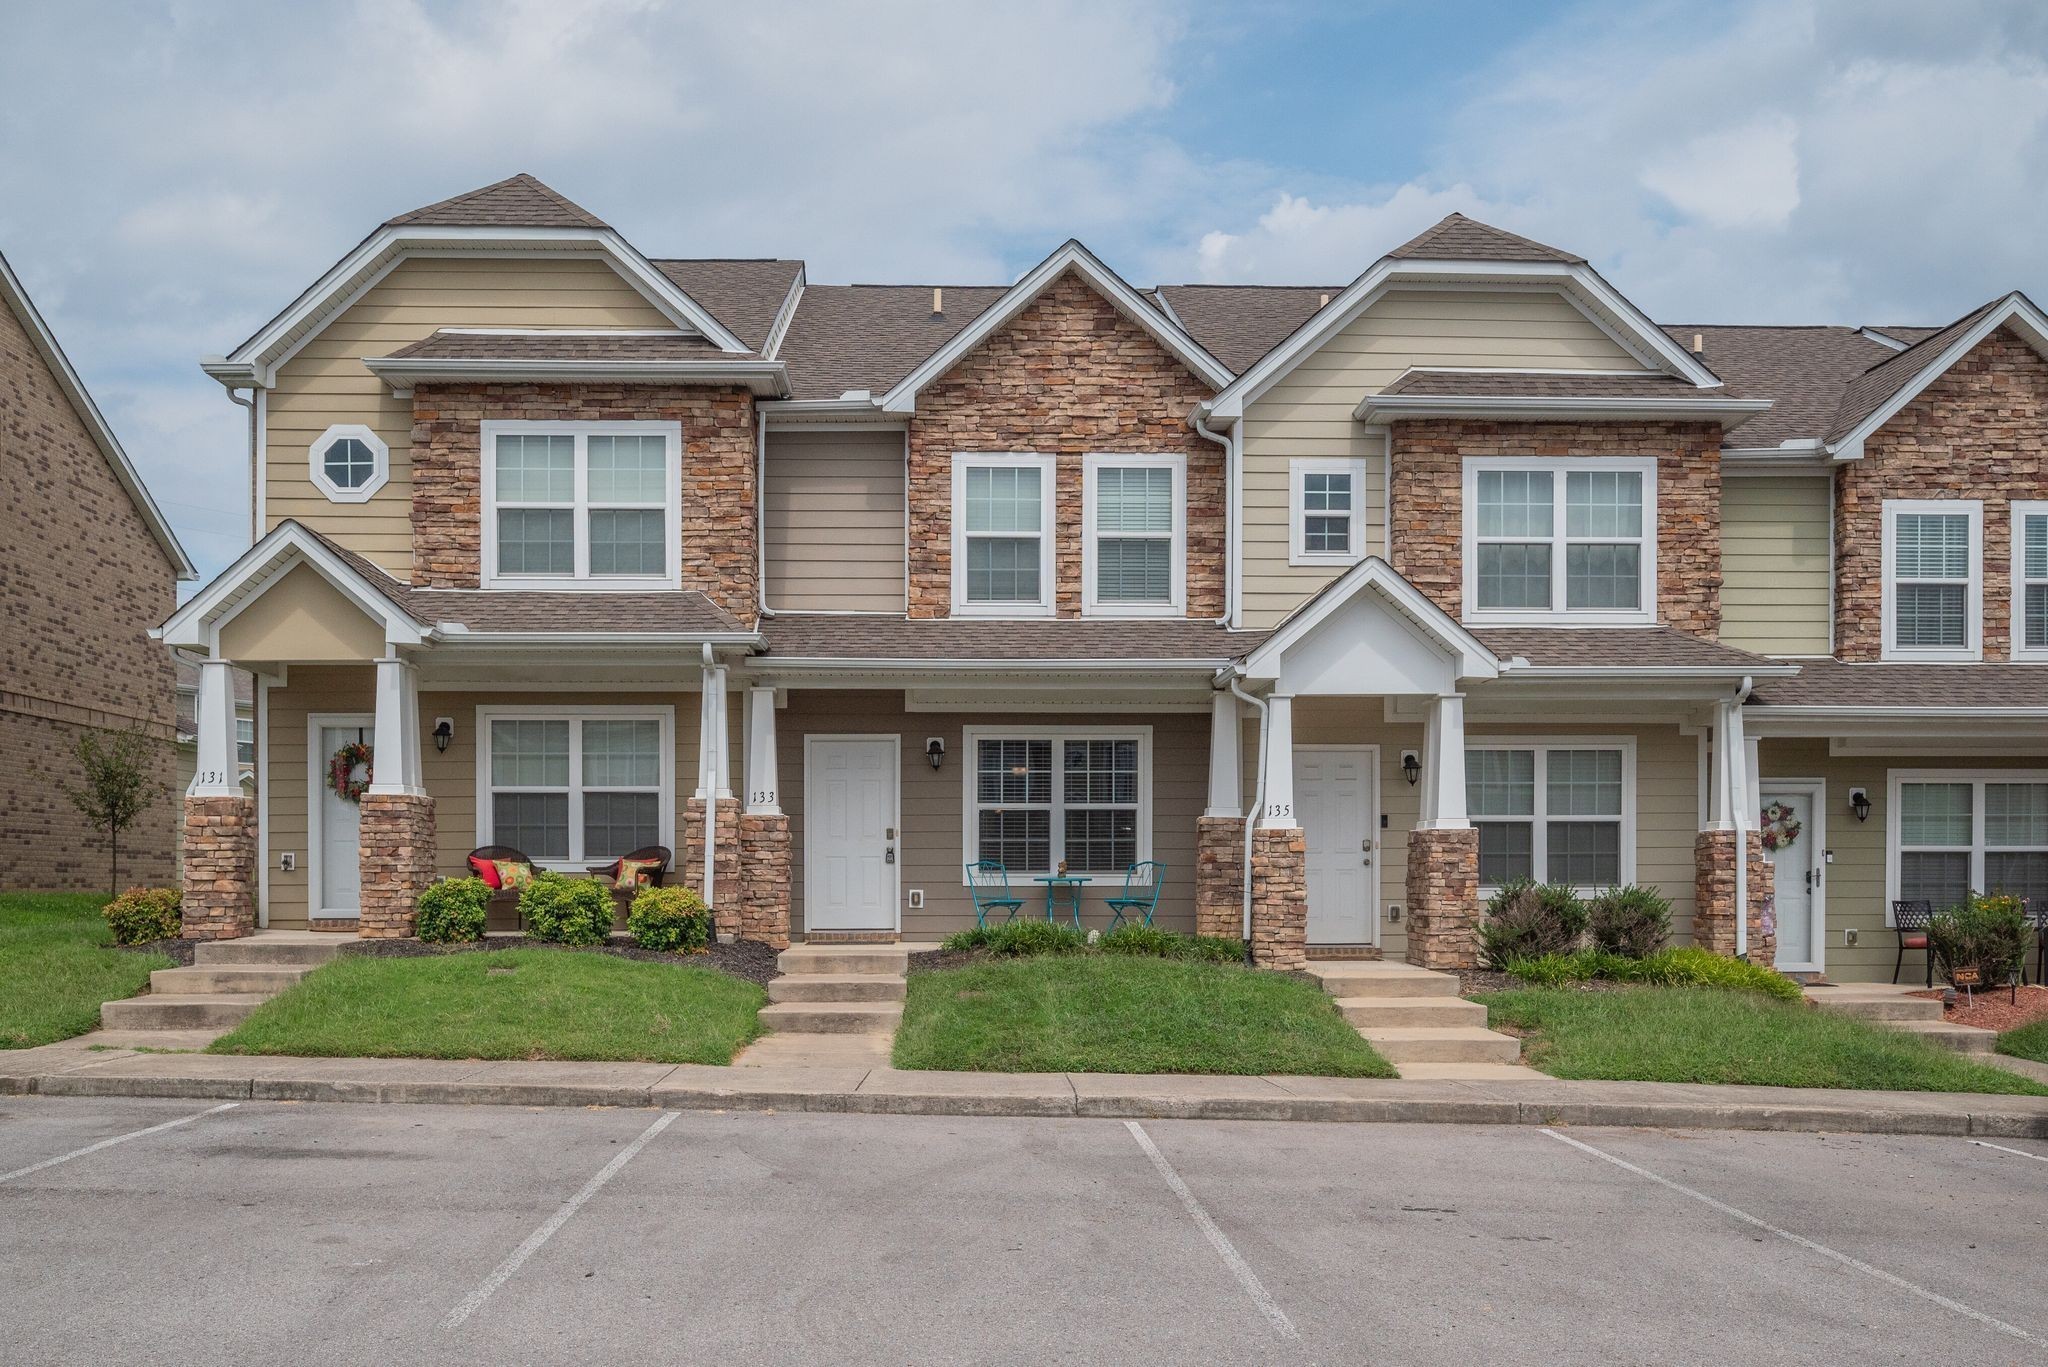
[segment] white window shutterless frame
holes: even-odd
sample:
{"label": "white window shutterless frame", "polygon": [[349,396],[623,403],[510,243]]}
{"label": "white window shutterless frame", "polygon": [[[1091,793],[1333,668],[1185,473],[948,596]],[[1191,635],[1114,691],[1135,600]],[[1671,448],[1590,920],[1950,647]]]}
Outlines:
{"label": "white window shutterless frame", "polygon": [[491,420],[481,424],[482,583],[485,588],[560,591],[643,591],[681,586],[681,423],[653,420],[570,422]]}
{"label": "white window shutterless frame", "polygon": [[1055,457],[1031,453],[955,453],[952,466],[951,553],[952,610],[955,616],[1037,617],[1054,615],[1054,551]]}
{"label": "white window shutterless frame", "polygon": [[2011,658],[2016,661],[2048,661],[2048,501],[2015,501],[2010,505],[2012,553],[2011,582]]}
{"label": "white window shutterless frame", "polygon": [[1186,526],[1185,463],[1180,457],[1091,453],[1084,457],[1083,609],[1088,616],[1177,616],[1186,610]]}
{"label": "white window shutterless frame", "polygon": [[1289,564],[1348,566],[1364,557],[1367,462],[1364,458],[1338,457],[1296,457],[1289,461]]}
{"label": "white window shutterless frame", "polygon": [[1650,625],[1657,621],[1657,463],[1654,457],[1571,457],[1554,459],[1472,457],[1464,461],[1462,506],[1463,622],[1482,625]]}
{"label": "white window shutterless frame", "polygon": [[2048,895],[2048,770],[1934,770],[1891,770],[1887,808],[1886,922],[1891,925],[1893,900],[1929,901],[1938,911],[1960,903],[1970,890],[2037,899]]}
{"label": "white window shutterless frame", "polygon": [[621,705],[568,708],[536,706],[478,707],[475,718],[477,844],[512,844],[543,867],[579,873],[584,865],[623,856],[637,846],[652,843],[674,846],[675,824],[674,707]]}
{"label": "white window shutterless frame", "polygon": [[1882,656],[1887,659],[1951,662],[1980,660],[1982,656],[1982,502],[1975,500],[1886,500],[1882,512]]}

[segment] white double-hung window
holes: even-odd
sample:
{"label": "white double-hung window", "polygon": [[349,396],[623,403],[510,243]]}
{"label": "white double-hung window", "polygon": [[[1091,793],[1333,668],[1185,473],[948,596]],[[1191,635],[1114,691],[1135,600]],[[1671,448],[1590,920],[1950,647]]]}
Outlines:
{"label": "white double-hung window", "polygon": [[1982,503],[1974,500],[1887,500],[1883,506],[1882,652],[1888,658],[1956,661],[1982,658]]}
{"label": "white double-hung window", "polygon": [[1151,855],[1150,731],[1149,727],[967,728],[963,846],[973,859],[1004,863],[1012,879],[1051,874],[1064,862],[1069,873],[1116,877]]}
{"label": "white double-hung window", "polygon": [[2015,501],[2011,506],[2012,563],[2011,576],[2012,656],[2013,660],[2048,660],[2048,501]]}
{"label": "white double-hung window", "polygon": [[1185,465],[1180,457],[1089,454],[1084,461],[1084,610],[1092,615],[1179,615],[1185,607]]}
{"label": "white double-hung window", "polygon": [[1479,881],[1490,889],[1522,877],[1592,891],[1634,880],[1633,746],[1625,741],[1592,740],[1545,743],[1491,740],[1468,747],[1466,758],[1468,812],[1479,835]]}
{"label": "white double-hung window", "polygon": [[674,826],[672,708],[592,707],[570,710],[541,707],[480,708],[478,715],[478,843],[510,845],[536,861],[566,867],[613,859],[650,845],[670,845]]}
{"label": "white double-hung window", "polygon": [[1652,457],[1555,459],[1472,458],[1465,461],[1463,509],[1464,616],[1467,621],[1500,624],[1648,624],[1656,619],[1656,463]]}
{"label": "white double-hung window", "polygon": [[1366,460],[1347,457],[1297,457],[1289,461],[1290,564],[1348,566],[1365,555]]}
{"label": "white double-hung window", "polygon": [[1938,910],[1960,905],[1971,890],[2036,899],[2048,897],[2048,774],[2038,771],[1893,770],[1888,816],[1890,900],[1927,901]]}
{"label": "white double-hung window", "polygon": [[659,420],[576,423],[493,421],[482,424],[483,578],[485,588],[596,589],[620,590],[676,587],[680,582],[681,424]]}
{"label": "white double-hung window", "polygon": [[1048,616],[1053,613],[1053,552],[1054,460],[1045,454],[959,454],[953,459],[952,544],[953,611],[957,615],[1012,616]]}

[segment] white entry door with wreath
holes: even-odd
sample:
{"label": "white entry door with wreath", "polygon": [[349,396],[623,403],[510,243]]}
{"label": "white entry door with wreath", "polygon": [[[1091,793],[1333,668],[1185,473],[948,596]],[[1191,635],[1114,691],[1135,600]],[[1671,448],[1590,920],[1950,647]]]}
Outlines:
{"label": "white entry door with wreath", "polygon": [[360,807],[351,793],[359,792],[369,779],[369,765],[358,763],[350,768],[350,793],[339,792],[330,781],[330,767],[347,746],[370,747],[374,737],[374,717],[364,714],[316,714],[308,718],[309,774],[308,911],[314,919],[354,919],[360,914]]}
{"label": "white entry door with wreath", "polygon": [[1787,972],[1821,973],[1824,969],[1825,927],[1825,783],[1818,779],[1772,779],[1760,784],[1758,827],[1773,870],[1777,944],[1774,967]]}

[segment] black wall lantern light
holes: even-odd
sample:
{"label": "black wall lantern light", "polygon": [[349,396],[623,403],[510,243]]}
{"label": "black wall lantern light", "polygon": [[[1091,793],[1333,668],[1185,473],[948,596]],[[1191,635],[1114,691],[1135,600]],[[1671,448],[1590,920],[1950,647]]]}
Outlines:
{"label": "black wall lantern light", "polygon": [[946,751],[945,741],[939,737],[932,737],[927,740],[925,747],[925,752],[932,767],[935,771],[941,769]]}
{"label": "black wall lantern light", "polygon": [[1414,750],[1403,751],[1401,762],[1401,768],[1406,781],[1412,786],[1418,784],[1421,766],[1418,754]]}
{"label": "black wall lantern light", "polygon": [[438,753],[445,753],[454,736],[454,726],[452,718],[442,717],[436,719],[432,735]]}
{"label": "black wall lantern light", "polygon": [[1866,790],[1859,787],[1850,789],[1849,799],[1850,809],[1859,822],[1867,821],[1872,809],[1872,804]]}

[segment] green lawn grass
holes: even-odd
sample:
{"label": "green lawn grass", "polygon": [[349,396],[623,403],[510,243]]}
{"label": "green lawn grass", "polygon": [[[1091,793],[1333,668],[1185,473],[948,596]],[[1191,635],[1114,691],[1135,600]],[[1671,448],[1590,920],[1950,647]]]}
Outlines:
{"label": "green lawn grass", "polygon": [[1844,1016],[1745,992],[1702,988],[1643,988],[1601,992],[1531,989],[1481,995],[1491,1025],[1524,1031],[1524,1060],[1544,1072],[1562,1078],[1761,1085],[1770,1086],[2048,1095],[2048,1088],[1907,1035]]}
{"label": "green lawn grass", "polygon": [[1394,1070],[1347,1024],[1325,993],[1299,979],[1232,966],[1124,956],[1072,955],[999,961],[910,975],[904,1018],[893,1049],[898,1068],[1006,1072],[1086,1071],[1124,1073],[1291,1074],[1392,1078]]}
{"label": "green lawn grass", "polygon": [[2042,1063],[2048,1063],[2048,1020],[2042,1020],[2005,1032],[1998,1038],[1997,1049],[2001,1053]]}
{"label": "green lawn grass", "polygon": [[712,969],[561,950],[522,949],[425,957],[390,958],[343,955],[268,1002],[208,1048],[213,1053],[348,1057],[641,1061],[722,1065],[761,1032],[755,1017],[767,998],[760,986]]}
{"label": "green lawn grass", "polygon": [[75,893],[0,893],[0,1050],[31,1047],[82,1034],[98,1026],[100,1003],[131,996],[146,986],[151,970],[173,967],[172,960],[162,954],[116,951],[100,910],[108,900],[104,895]]}

